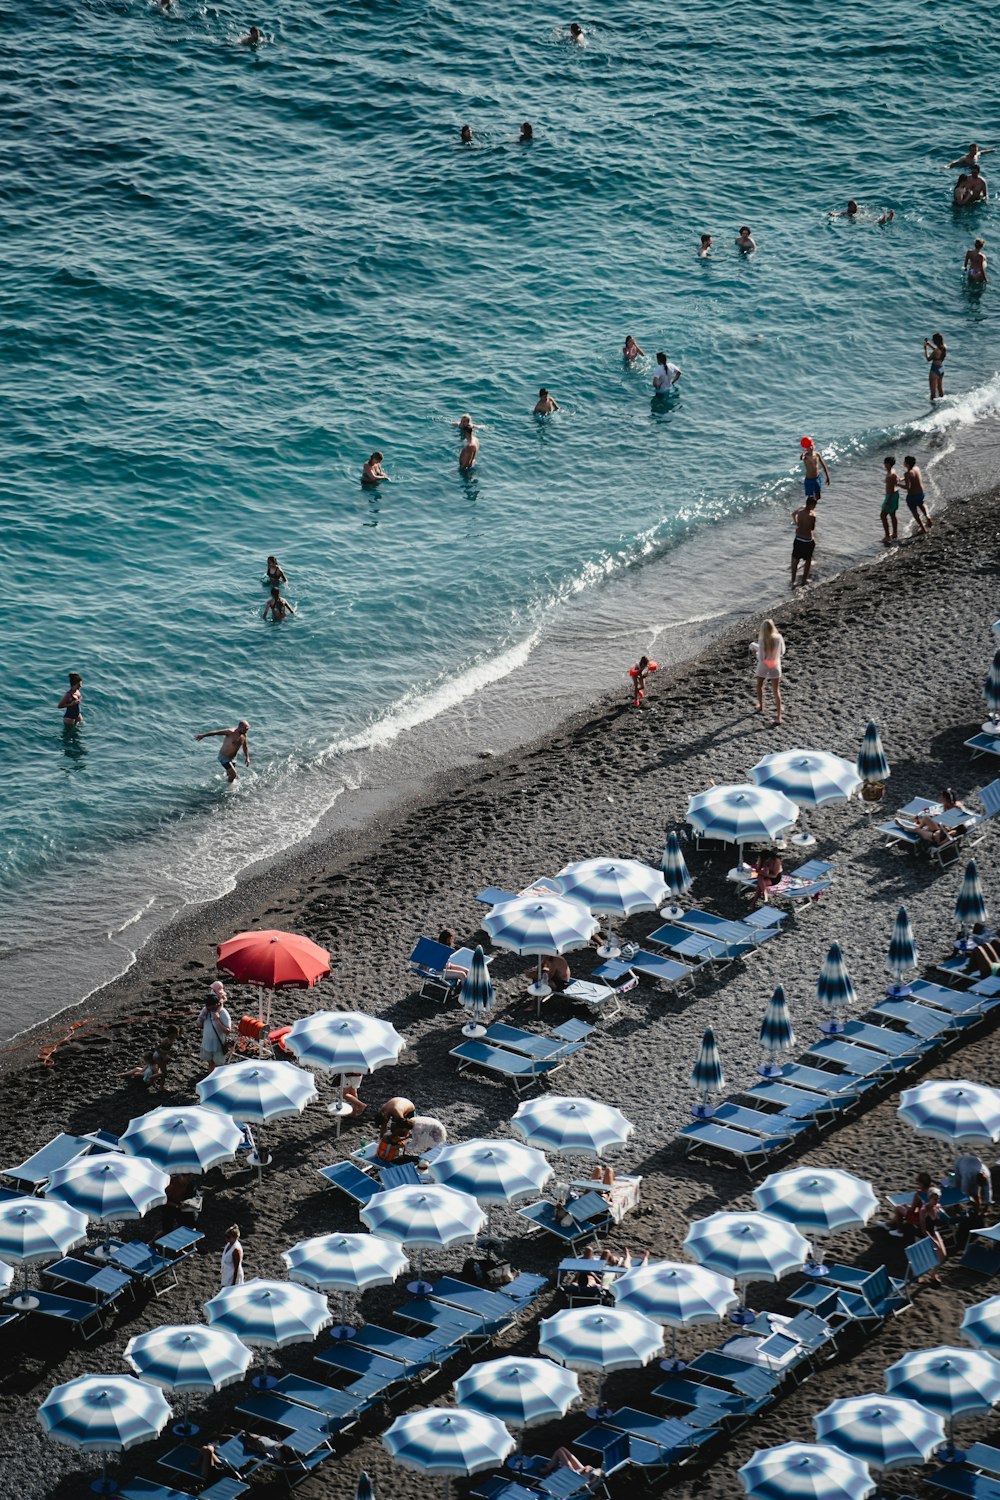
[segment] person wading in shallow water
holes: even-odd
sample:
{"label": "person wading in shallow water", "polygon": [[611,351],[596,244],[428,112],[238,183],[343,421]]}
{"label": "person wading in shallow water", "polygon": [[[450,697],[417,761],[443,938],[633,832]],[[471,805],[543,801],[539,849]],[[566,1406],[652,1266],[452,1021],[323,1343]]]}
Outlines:
{"label": "person wading in shallow water", "polygon": [[791,563],[791,583],[793,588],[796,584],[799,562],[803,563],[802,586],[806,585],[809,580],[815,548],[815,532],[817,521],[816,511],[817,501],[816,495],[812,494],[806,498],[804,505],[792,512],[792,519],[796,528],[793,543]]}
{"label": "person wading in shallow water", "polygon": [[237,726],[208,732],[196,733],[193,738],[197,741],[212,737],[219,737],[223,741],[217,757],[225,770],[230,784],[238,780],[234,762],[241,751],[247,768],[251,765],[247,741],[247,734],[250,727],[248,721],[241,719]]}

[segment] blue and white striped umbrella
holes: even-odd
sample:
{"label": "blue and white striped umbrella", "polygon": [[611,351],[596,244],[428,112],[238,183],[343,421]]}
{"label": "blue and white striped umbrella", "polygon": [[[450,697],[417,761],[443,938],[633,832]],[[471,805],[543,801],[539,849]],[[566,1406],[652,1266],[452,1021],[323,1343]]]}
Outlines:
{"label": "blue and white striped umbrella", "polygon": [[826,1236],[841,1230],[866,1224],[878,1207],[878,1199],[870,1184],[845,1171],[818,1167],[803,1167],[770,1174],[753,1192],[753,1199],[760,1210],[794,1225],[803,1233]]}
{"label": "blue and white striped umbrella", "polygon": [[362,1471],[359,1477],[355,1495],[355,1500],[375,1500],[375,1492],[370,1478],[366,1472]]}
{"label": "blue and white striped umbrella", "polygon": [[222,1162],[232,1160],[243,1141],[243,1134],[235,1123],[217,1110],[196,1106],[177,1107],[161,1106],[131,1120],[120,1140],[123,1149],[136,1156],[148,1159],[171,1175],[190,1173],[200,1175]]}
{"label": "blue and white striped umbrella", "polygon": [[1000,1362],[980,1350],[970,1350],[957,1347],[943,1346],[909,1353],[885,1370],[887,1391],[915,1400],[946,1418],[949,1426],[950,1448],[943,1456],[947,1461],[961,1457],[954,1446],[954,1421],[963,1413],[989,1410],[1000,1401]]}
{"label": "blue and white striped umbrella", "polygon": [[778,1076],[782,1070],[778,1060],[783,1052],[789,1052],[794,1046],[796,1041],[784,988],[780,983],[774,990],[765,1011],[759,1032],[761,1047],[770,1062],[760,1070],[765,1076]]}
{"label": "blue and white striped umbrella", "polygon": [[816,988],[816,995],[823,1007],[834,1015],[836,1029],[843,1029],[843,1013],[858,1002],[857,993],[847,970],[840,944],[835,941],[830,948],[819,973]]}
{"label": "blue and white striped umbrella", "polygon": [[624,1145],[635,1128],[618,1109],[598,1101],[577,1097],[547,1094],[522,1103],[512,1118],[512,1127],[528,1144],[541,1150],[570,1155],[600,1156],[604,1150]]}
{"label": "blue and white striped umbrella", "polygon": [[710,1094],[723,1092],[725,1081],[722,1064],[713,1029],[709,1027],[704,1031],[702,1041],[690,1077],[690,1084],[700,1096],[700,1102],[692,1111],[700,1118],[707,1118],[712,1112],[708,1102]]}
{"label": "blue and white striped umbrella", "polygon": [[673,905],[668,910],[668,915],[681,915],[682,909],[677,903],[679,898],[691,888],[692,879],[685,861],[678,836],[674,830],[668,834],[661,862],[661,866],[665,884],[673,900]]}
{"label": "blue and white striped umbrella", "polygon": [[750,777],[756,785],[782,793],[801,808],[815,808],[831,801],[848,799],[860,785],[861,778],[854,764],[846,759],[824,751],[792,749],[767,755],[750,770]]}
{"label": "blue and white striped umbrella", "polygon": [[919,1466],[927,1462],[933,1453],[946,1441],[943,1419],[915,1401],[905,1398],[871,1394],[836,1400],[812,1418],[817,1438],[833,1445],[860,1461],[880,1471]]}
{"label": "blue and white striped umbrella", "polygon": [[322,1329],[330,1325],[332,1319],[326,1298],[318,1293],[291,1282],[253,1278],[242,1284],[225,1287],[204,1306],[208,1323],[229,1330],[245,1343],[264,1350],[264,1375],[259,1384],[270,1384],[267,1373],[269,1350],[314,1340]]}
{"label": "blue and white striped umbrella", "polygon": [[877,1486],[864,1463],[835,1448],[819,1444],[793,1442],[758,1451],[737,1471],[746,1493],[753,1500],[864,1500]]}
{"label": "blue and white striped umbrella", "polygon": [[455,1400],[460,1406],[483,1412],[513,1428],[519,1429],[559,1419],[580,1399],[579,1383],[575,1374],[548,1359],[507,1356],[476,1364],[455,1382]]}
{"label": "blue and white striped umbrella", "polygon": [[283,1061],[248,1059],[217,1068],[196,1085],[201,1102],[207,1107],[218,1110],[236,1120],[260,1124],[301,1114],[308,1103],[316,1100],[317,1090],[312,1076],[296,1065]]}
{"label": "blue and white striped umbrella", "polygon": [[425,1248],[443,1248],[454,1244],[474,1241],[486,1224],[486,1216],[474,1197],[449,1187],[419,1184],[390,1189],[377,1194],[360,1212],[361,1219],[373,1232],[418,1250],[417,1281],[410,1284],[410,1289],[429,1290],[423,1279],[423,1255]]}
{"label": "blue and white striped umbrella", "polygon": [[856,763],[856,768],[863,782],[871,784],[883,783],[889,779],[891,772],[882,744],[876,723],[869,720],[864,734]]}
{"label": "blue and white striped umbrella", "polygon": [[740,845],[768,841],[793,826],[798,817],[798,806],[782,793],[765,789],[751,782],[713,787],[690,798],[687,813],[688,821],[695,830],[706,837]]}
{"label": "blue and white striped umbrella", "polygon": [[918,967],[918,958],[913,931],[906,908],[901,906],[897,914],[890,941],[886,962],[886,969],[897,982],[891,989],[891,993],[898,994],[907,990],[906,977]]}
{"label": "blue and white striped umbrella", "polygon": [[989,670],[984,682],[984,696],[991,719],[995,723],[1000,714],[1000,648],[995,653]]}
{"label": "blue and white striped umbrella", "polygon": [[684,1241],[684,1248],[702,1265],[737,1282],[776,1281],[792,1270],[801,1269],[810,1256],[810,1245],[793,1226],[763,1213],[717,1212],[691,1224]]}
{"label": "blue and white striped umbrella", "polygon": [[480,1139],[442,1148],[428,1168],[433,1181],[472,1196],[482,1203],[509,1203],[537,1194],[552,1174],[552,1169],[541,1152],[515,1141]]}
{"label": "blue and white striped umbrella", "polygon": [[383,1445],[391,1457],[403,1467],[445,1479],[444,1498],[448,1500],[451,1477],[469,1475],[501,1465],[514,1448],[514,1440],[504,1425],[496,1419],[476,1411],[459,1408],[430,1408],[406,1413],[395,1420],[382,1437]]}
{"label": "blue and white striped umbrella", "polygon": [[85,1241],[87,1236],[87,1220],[83,1214],[59,1202],[31,1197],[23,1197],[0,1202],[0,1259],[24,1267],[25,1289],[14,1304],[25,1310],[37,1304],[37,1300],[27,1296],[27,1269],[30,1265],[59,1259],[71,1249]]}
{"label": "blue and white striped umbrella", "polygon": [[83,1158],[52,1173],[45,1190],[47,1199],[56,1199],[86,1215],[89,1219],[111,1222],[141,1219],[150,1209],[165,1204],[168,1175],[149,1160],[113,1153]]}
{"label": "blue and white striped umbrella", "polygon": [[290,1279],[323,1292],[337,1291],[341,1292],[341,1337],[348,1336],[346,1299],[349,1291],[359,1292],[376,1285],[391,1284],[407,1267],[408,1261],[397,1242],[368,1233],[333,1233],[303,1240],[281,1254]]}
{"label": "blue and white striped umbrella", "polygon": [[159,1327],[132,1338],[126,1346],[123,1357],[140,1379],[184,1396],[184,1414],[178,1435],[193,1436],[199,1429],[188,1418],[190,1394],[218,1390],[244,1378],[252,1356],[251,1351],[234,1335],[223,1329],[195,1324]]}
{"label": "blue and white striped umbrella", "polygon": [[156,1438],[171,1413],[160,1389],[127,1376],[98,1374],[81,1376],[54,1387],[38,1409],[37,1418],[43,1429],[53,1440],[84,1451],[120,1451]]}
{"label": "blue and white striped umbrella", "polygon": [[538,955],[538,975],[535,986],[536,995],[549,992],[542,975],[542,956],[561,954],[588,946],[590,939],[599,928],[599,922],[586,908],[561,896],[533,897],[518,897],[498,904],[483,920],[483,927],[499,947],[519,954]]}
{"label": "blue and white striped umbrella", "polygon": [[[898,1113],[916,1132],[952,1142],[963,1141],[997,1141],[1000,1137],[1000,1090],[968,1081],[931,1080],[902,1091]],[[0,1256],[5,1253],[0,1242]]]}
{"label": "blue and white striped umbrella", "polygon": [[283,1039],[283,1045],[305,1066],[347,1075],[364,1074],[396,1062],[406,1042],[390,1023],[364,1013],[320,1011],[296,1021]]}
{"label": "blue and white striped umbrella", "polygon": [[695,1324],[717,1322],[739,1302],[732,1280],[698,1265],[660,1261],[634,1267],[616,1279],[613,1289],[615,1304],[641,1314],[655,1322],[672,1327],[671,1357],[666,1367],[677,1370],[685,1367],[677,1358],[677,1328]]}
{"label": "blue and white striped umbrella", "polygon": [[495,995],[484,953],[481,945],[477,945],[468,972],[461,985],[458,999],[469,1015],[469,1020],[462,1031],[471,1036],[480,1036],[485,1032],[484,1022],[495,1005]]}
{"label": "blue and white striped umbrella", "polygon": [[663,1335],[661,1327],[648,1318],[625,1308],[595,1306],[569,1308],[541,1321],[539,1332],[538,1352],[572,1369],[600,1372],[600,1379],[596,1406],[588,1411],[588,1415],[598,1415],[604,1410],[603,1391],[606,1376],[613,1371],[646,1365],[662,1351]]}
{"label": "blue and white striped umbrella", "polygon": [[954,912],[955,921],[964,930],[972,927],[978,923],[986,923],[988,912],[976,862],[973,858],[967,863],[961,886],[956,901]]}
{"label": "blue and white striped umbrella", "polygon": [[637,912],[655,910],[663,903],[668,893],[662,872],[640,862],[627,859],[592,858],[567,865],[556,877],[563,894],[568,899],[578,902],[592,912],[606,916],[608,920],[608,938],[599,951],[603,956],[614,957],[620,952],[613,940],[612,925],[614,918],[623,918]]}
{"label": "blue and white striped umbrella", "polygon": [[966,1309],[961,1324],[961,1331],[968,1341],[977,1347],[989,1351],[1000,1351],[1000,1296],[993,1296]]}

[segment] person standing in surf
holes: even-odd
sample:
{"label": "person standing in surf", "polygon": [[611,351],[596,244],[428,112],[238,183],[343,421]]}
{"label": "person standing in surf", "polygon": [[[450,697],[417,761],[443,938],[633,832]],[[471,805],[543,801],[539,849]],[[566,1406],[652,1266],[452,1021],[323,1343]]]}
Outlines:
{"label": "person standing in surf", "polygon": [[906,503],[922,534],[926,534],[933,524],[927,510],[922,477],[914,456],[905,456],[903,481],[906,492]]}
{"label": "person standing in surf", "polygon": [[480,443],[475,430],[475,426],[469,414],[463,414],[456,426],[462,435],[463,445],[459,455],[458,466],[460,471],[467,471],[474,466],[478,458]]}
{"label": "person standing in surf", "polygon": [[250,767],[250,759],[247,740],[247,734],[250,727],[248,721],[241,719],[237,726],[208,732],[196,733],[193,738],[199,742],[206,738],[218,737],[223,740],[217,757],[225,770],[229,783],[237,782],[237,773],[234,764],[238,754],[242,752],[246,768]]}
{"label": "person standing in surf", "polygon": [[74,729],[83,722],[82,707],[82,675],[71,671],[68,675],[69,689],[60,700],[57,706],[63,710],[63,723],[66,728]]}
{"label": "person standing in surf", "polygon": [[652,379],[652,383],[655,397],[662,397],[670,394],[682,375],[681,368],[671,363],[664,352],[660,351],[656,355],[657,364]]}
{"label": "person standing in surf", "polygon": [[818,500],[821,496],[822,488],[819,472],[821,467],[828,485],[831,481],[828,469],[822,456],[816,448],[811,437],[803,437],[800,442],[801,452],[800,456],[804,466],[804,498],[814,497]]}
{"label": "person standing in surf", "polygon": [[884,532],[884,544],[888,545],[894,540],[898,539],[898,515],[900,478],[895,468],[895,456],[888,456],[884,459],[885,477],[885,486],[884,499],[880,515]]}
{"label": "person standing in surf", "polygon": [[964,271],[970,284],[986,285],[987,281],[987,258],[984,252],[985,241],[981,238],[977,238],[972,249],[967,250],[964,259]]}
{"label": "person standing in surf", "polygon": [[942,333],[938,332],[933,334],[930,340],[924,339],[924,356],[930,367],[929,372],[930,400],[944,398],[943,379],[944,362],[948,352]]}
{"label": "person standing in surf", "polygon": [[803,563],[802,585],[805,586],[809,580],[815,547],[816,512],[817,498],[816,494],[809,494],[806,499],[804,505],[793,512],[791,516],[796,528],[793,543],[791,565],[791,586],[795,588],[799,563]]}

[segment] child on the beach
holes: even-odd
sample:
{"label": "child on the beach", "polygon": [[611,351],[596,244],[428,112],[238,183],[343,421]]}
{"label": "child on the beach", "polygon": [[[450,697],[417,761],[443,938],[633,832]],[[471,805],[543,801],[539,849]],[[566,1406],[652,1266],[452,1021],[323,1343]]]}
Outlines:
{"label": "child on the beach", "polygon": [[144,1057],[142,1064],[127,1071],[123,1076],[140,1081],[147,1086],[150,1092],[161,1092],[165,1089],[167,1067],[170,1061],[174,1045],[179,1035],[178,1027],[171,1025],[166,1028],[163,1036]]}
{"label": "child on the beach", "polygon": [[922,478],[914,456],[910,455],[904,458],[904,472],[903,481],[906,492],[906,503],[922,534],[926,534],[933,524],[927,510]]}
{"label": "child on the beach", "polygon": [[900,478],[895,468],[895,456],[888,456],[884,459],[885,475],[885,488],[884,499],[880,515],[884,532],[884,544],[888,545],[894,540],[898,539],[898,514]]}
{"label": "child on the beach", "polygon": [[638,708],[644,700],[647,675],[658,671],[658,664],[650,660],[647,655],[643,655],[629,670],[629,676],[631,680],[632,706]]}

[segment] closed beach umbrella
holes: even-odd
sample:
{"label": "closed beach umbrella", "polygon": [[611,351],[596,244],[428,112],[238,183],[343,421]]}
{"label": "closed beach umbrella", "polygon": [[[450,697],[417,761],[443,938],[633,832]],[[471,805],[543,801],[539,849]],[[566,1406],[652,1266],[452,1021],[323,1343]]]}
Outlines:
{"label": "closed beach umbrella", "polygon": [[906,908],[901,906],[897,914],[890,941],[885,967],[897,982],[887,988],[887,994],[894,998],[904,997],[912,993],[911,987],[905,982],[908,975],[918,967],[918,958],[913,931]]}
{"label": "closed beach umbrella", "polygon": [[984,695],[990,719],[983,726],[984,730],[995,732],[1000,728],[1000,648],[995,653],[984,683]]}
{"label": "closed beach umbrella", "polygon": [[184,1419],[172,1429],[178,1436],[194,1436],[199,1429],[187,1419],[190,1395],[218,1390],[244,1378],[252,1356],[251,1351],[233,1334],[223,1329],[194,1324],[159,1327],[132,1338],[126,1346],[123,1357],[140,1379],[184,1396]]}
{"label": "closed beach umbrella", "polygon": [[228,1330],[245,1343],[264,1350],[264,1374],[253,1381],[257,1387],[266,1388],[277,1383],[268,1373],[268,1357],[271,1349],[314,1340],[320,1331],[332,1322],[326,1298],[318,1293],[291,1282],[253,1278],[243,1284],[224,1287],[204,1308],[209,1324]]}
{"label": "closed beach umbrella", "polygon": [[668,834],[662,858],[661,867],[666,887],[673,899],[673,905],[664,909],[664,914],[675,919],[683,914],[683,909],[678,903],[678,898],[684,895],[691,888],[692,880],[685,861],[677,833],[673,830]]}
{"label": "closed beach umbrella", "polygon": [[[321,1011],[296,1021],[283,1039],[284,1048],[293,1054],[303,1066],[341,1074],[341,1092],[349,1075],[362,1075],[396,1062],[406,1042],[390,1023],[363,1013]],[[351,1112],[351,1106],[341,1098],[329,1108],[337,1118],[337,1131],[339,1135],[342,1118]]]}
{"label": "closed beach umbrella", "polygon": [[[261,1125],[268,1122],[301,1114],[306,1106],[318,1097],[313,1076],[290,1062],[251,1059],[219,1067],[196,1085],[200,1100],[207,1107],[218,1110],[236,1120]],[[262,1163],[268,1159],[266,1150],[255,1150],[255,1162],[260,1182]]]}
{"label": "closed beach umbrella", "polygon": [[795,1044],[795,1037],[784,987],[779,984],[774,990],[766,1008],[759,1033],[762,1050],[768,1060],[758,1069],[758,1073],[765,1078],[773,1078],[781,1075],[783,1068],[779,1060],[782,1053],[791,1051]]}
{"label": "closed beach umbrella", "polygon": [[618,1109],[598,1101],[577,1097],[548,1094],[522,1103],[512,1118],[512,1128],[530,1145],[542,1150],[569,1155],[600,1156],[605,1150],[625,1144],[635,1128]]}
{"label": "closed beach umbrella", "polygon": [[256,930],[241,933],[217,946],[217,967],[238,981],[270,990],[285,988],[310,988],[330,973],[330,953],[304,936],[279,930]]}
{"label": "closed beach umbrella", "polygon": [[817,1438],[838,1448],[873,1468],[882,1471],[924,1465],[947,1438],[942,1417],[909,1398],[870,1394],[836,1400],[812,1418]]}
{"label": "closed beach umbrella", "polygon": [[151,1162],[140,1158],[109,1153],[78,1161],[56,1171],[51,1176],[46,1187],[46,1197],[58,1200],[86,1215],[88,1219],[110,1223],[141,1219],[151,1208],[166,1203],[167,1174]]}
{"label": "closed beach umbrella", "polygon": [[244,1138],[238,1126],[219,1111],[198,1106],[174,1107],[160,1106],[132,1120],[121,1137],[120,1143],[123,1149],[136,1156],[148,1159],[170,1175],[189,1174],[201,1175],[214,1166],[233,1159]]}
{"label": "closed beach umbrella", "polygon": [[[942,1139],[952,1143],[962,1141],[983,1141],[994,1142],[1000,1139],[1000,1090],[968,1081],[931,1080],[902,1091],[898,1114],[918,1133]],[[5,1253],[0,1243],[0,1255]]]}
{"label": "closed beach umbrella", "polygon": [[408,1289],[417,1294],[427,1294],[432,1288],[423,1279],[423,1253],[425,1248],[444,1248],[454,1244],[474,1241],[485,1224],[485,1215],[474,1197],[449,1187],[420,1185],[403,1186],[378,1193],[360,1212],[361,1220],[375,1233],[418,1250],[418,1278]]}
{"label": "closed beach umbrella", "polygon": [[844,1014],[847,1009],[857,1005],[858,997],[853,983],[847,970],[840,944],[835,941],[830,948],[819,973],[816,988],[817,999],[834,1017],[832,1022],[825,1023],[820,1029],[832,1035],[843,1032],[845,1028]]}
{"label": "closed beach umbrella", "polygon": [[695,1324],[717,1322],[739,1302],[733,1281],[699,1265],[661,1261],[634,1267],[616,1279],[613,1290],[616,1305],[639,1313],[655,1322],[669,1326],[672,1334],[670,1359],[661,1363],[661,1368],[679,1371],[686,1366],[676,1357],[677,1328]]}
{"label": "closed beach umbrella", "polygon": [[989,917],[976,862],[973,858],[967,863],[963,878],[955,904],[954,917],[963,934],[977,923],[985,923]]}
{"label": "closed beach umbrella", "polygon": [[53,1388],[37,1411],[37,1419],[45,1433],[56,1442],[85,1451],[102,1453],[102,1478],[90,1486],[95,1494],[113,1494],[119,1486],[107,1478],[107,1455],[157,1438],[169,1418],[170,1409],[161,1391],[130,1376],[102,1375],[81,1376]]}
{"label": "closed beach umbrella", "polygon": [[963,1413],[988,1410],[1000,1401],[1000,1363],[990,1355],[978,1350],[943,1346],[909,1353],[885,1370],[885,1382],[888,1391],[914,1400],[945,1418],[948,1423],[950,1449],[943,1456],[947,1462],[959,1461],[962,1456],[954,1447],[954,1420]]}
{"label": "closed beach umbrella", "polygon": [[341,1292],[341,1324],[332,1330],[335,1337],[350,1337],[356,1330],[346,1323],[346,1300],[348,1291],[360,1292],[372,1286],[390,1284],[407,1268],[408,1260],[397,1242],[368,1233],[333,1233],[303,1240],[281,1254],[290,1279],[325,1293],[336,1291]]}
{"label": "closed beach umbrella", "polygon": [[508,1356],[476,1364],[455,1382],[455,1399],[460,1406],[490,1415],[519,1432],[527,1427],[560,1419],[580,1398],[579,1382],[575,1374],[548,1359]]}
{"label": "closed beach umbrella", "polygon": [[588,1416],[595,1418],[607,1411],[602,1398],[606,1375],[616,1370],[644,1366],[662,1351],[662,1329],[648,1318],[621,1307],[608,1308],[598,1306],[565,1309],[541,1321],[539,1335],[539,1352],[572,1369],[599,1371],[599,1386],[596,1406],[588,1410]]}
{"label": "closed beach umbrella", "polygon": [[371,1480],[366,1471],[362,1471],[359,1477],[355,1495],[355,1500],[376,1500],[374,1488]]}
{"label": "closed beach umbrella", "polygon": [[[750,770],[750,777],[756,785],[782,793],[800,808],[812,809],[832,801],[849,799],[861,783],[859,772],[852,762],[824,751],[791,749],[766,756]],[[816,843],[815,837],[802,828],[793,837],[792,842],[803,847]]]}
{"label": "closed beach umbrella", "polygon": [[407,1413],[397,1419],[383,1435],[383,1445],[392,1458],[404,1467],[431,1475],[443,1476],[445,1480],[444,1496],[447,1500],[452,1475],[466,1476],[502,1464],[514,1446],[513,1438],[501,1422],[480,1412],[461,1408],[429,1408]]}
{"label": "closed beach umbrella", "polygon": [[552,1174],[552,1169],[541,1152],[516,1141],[481,1139],[442,1148],[428,1168],[433,1181],[472,1196],[482,1203],[511,1203],[537,1194]]}
{"label": "closed beach umbrella", "polygon": [[961,1330],[967,1341],[980,1348],[992,1353],[1000,1352],[1000,1296],[993,1296],[966,1309],[961,1324]]}
{"label": "closed beach umbrella", "polygon": [[499,947],[516,953],[538,956],[538,972],[536,981],[529,991],[540,999],[551,992],[543,977],[542,957],[562,954],[587,946],[600,924],[584,906],[559,896],[543,897],[532,896],[515,898],[497,905],[483,921],[483,927]]}
{"label": "closed beach umbrella", "polygon": [[0,1202],[0,1259],[24,1267],[24,1290],[11,1304],[17,1309],[30,1310],[38,1305],[37,1299],[30,1297],[27,1291],[28,1266],[59,1259],[71,1249],[83,1243],[87,1234],[87,1218],[82,1214],[58,1201],[24,1197]]}
{"label": "closed beach umbrella", "polygon": [[687,818],[691,826],[703,837],[736,844],[739,851],[739,867],[743,869],[743,848],[746,844],[770,841],[793,826],[798,816],[798,806],[782,793],[768,790],[751,783],[711,787],[689,799]]}
{"label": "closed beach umbrella", "polygon": [[[684,1241],[684,1249],[703,1266],[735,1281],[738,1287],[757,1280],[776,1281],[792,1270],[801,1269],[811,1257],[810,1245],[793,1226],[766,1214],[718,1212],[691,1224]],[[753,1321],[753,1315],[744,1304],[730,1315],[731,1321],[742,1325]]]}
{"label": "closed beach umbrella", "polygon": [[877,1487],[865,1464],[836,1448],[823,1445],[792,1442],[756,1452],[738,1472],[746,1494],[754,1500],[864,1500]]}
{"label": "closed beach umbrella", "polygon": [[697,1118],[706,1119],[714,1112],[708,1101],[711,1094],[721,1093],[725,1085],[724,1075],[720,1056],[716,1042],[713,1028],[709,1027],[705,1030],[690,1078],[691,1085],[700,1096],[700,1102],[692,1107],[692,1114]]}
{"label": "closed beach umbrella", "polygon": [[481,945],[477,945],[467,974],[462,982],[459,993],[459,1001],[469,1015],[469,1020],[462,1028],[464,1034],[471,1037],[484,1036],[486,1028],[483,1023],[494,1007],[495,997],[484,952]]}
{"label": "closed beach umbrella", "polygon": [[428,1408],[407,1413],[396,1419],[382,1437],[383,1445],[391,1457],[405,1468],[444,1478],[444,1500],[448,1500],[452,1476],[465,1476],[501,1465],[514,1448],[514,1440],[505,1426],[495,1418],[477,1411],[460,1408]]}
{"label": "closed beach umbrella", "polygon": [[[836,1169],[805,1167],[770,1174],[752,1194],[759,1210],[792,1224],[804,1234],[825,1238],[843,1229],[859,1227],[867,1223],[878,1207],[878,1199],[870,1184],[848,1172]],[[807,1273],[814,1275],[827,1274],[820,1255],[806,1266]]]}
{"label": "closed beach umbrella", "polygon": [[613,940],[612,923],[615,918],[624,918],[636,912],[657,910],[668,893],[662,872],[637,861],[625,859],[595,858],[568,864],[556,877],[564,897],[578,902],[592,912],[606,916],[608,920],[607,942],[598,951],[601,957],[616,958],[620,950]]}
{"label": "closed beach umbrella", "polygon": [[865,784],[881,784],[889,779],[891,772],[882,744],[876,723],[869,720],[864,734],[856,763],[857,772]]}

